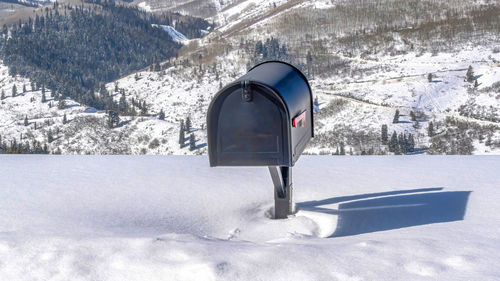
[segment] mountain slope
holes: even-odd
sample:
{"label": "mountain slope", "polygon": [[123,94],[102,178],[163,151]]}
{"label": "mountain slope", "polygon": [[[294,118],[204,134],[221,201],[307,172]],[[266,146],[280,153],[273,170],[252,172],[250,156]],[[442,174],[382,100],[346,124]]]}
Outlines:
{"label": "mountain slope", "polygon": [[[443,154],[500,154],[500,97],[498,93],[500,77],[500,45],[495,39],[499,31],[498,5],[490,1],[404,1],[398,0],[356,1],[277,1],[272,4],[254,0],[250,1],[227,1],[207,20],[216,22],[217,26],[201,39],[186,40],[177,57],[161,62],[107,84],[105,92],[102,88],[95,95],[110,96],[117,105],[122,101],[133,105],[135,113],[121,113],[121,125],[112,129],[106,128],[106,117],[102,112],[98,117],[100,130],[134,138],[122,137],[104,147],[119,145],[124,153],[177,154],[202,154],[206,152],[205,116],[211,98],[223,86],[245,73],[248,68],[259,61],[271,59],[283,59],[295,64],[309,77],[318,111],[315,118],[316,137],[305,151],[311,154],[333,154],[337,151],[355,155],[368,154],[420,153]],[[95,145],[87,146],[88,138],[78,139],[69,132],[68,139],[62,139],[52,147],[65,153],[96,153]],[[398,150],[382,139],[381,130],[386,125],[389,138],[395,133]],[[193,125],[180,142],[180,123],[190,117]],[[189,151],[188,143],[192,133],[196,141],[196,149]],[[467,70],[470,65],[474,73],[470,82],[465,82]],[[175,11],[176,5],[185,5],[185,1],[173,1],[169,9]],[[412,137],[415,147],[409,147],[407,141]],[[11,140],[19,137],[0,132]],[[161,111],[165,116],[164,120],[159,119]],[[396,110],[400,112],[394,123]],[[175,29],[183,33],[176,24]]]}

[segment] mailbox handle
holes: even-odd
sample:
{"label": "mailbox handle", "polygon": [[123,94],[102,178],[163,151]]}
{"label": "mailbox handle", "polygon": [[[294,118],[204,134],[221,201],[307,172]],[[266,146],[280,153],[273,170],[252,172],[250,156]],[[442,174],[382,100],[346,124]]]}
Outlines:
{"label": "mailbox handle", "polygon": [[250,86],[250,81],[246,80],[245,80],[241,82],[242,94],[242,100],[246,102],[251,102],[253,99],[253,95]]}

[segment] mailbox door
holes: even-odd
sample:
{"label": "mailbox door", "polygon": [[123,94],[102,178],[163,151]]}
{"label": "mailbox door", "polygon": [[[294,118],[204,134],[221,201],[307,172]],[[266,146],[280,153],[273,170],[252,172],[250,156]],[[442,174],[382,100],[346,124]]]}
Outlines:
{"label": "mailbox door", "polygon": [[250,90],[252,97],[249,102],[242,97],[243,91],[240,86],[234,86],[222,91],[211,107],[208,118],[209,130],[216,133],[210,134],[213,139],[209,139],[209,150],[212,166],[270,166],[289,165],[289,138],[288,119],[283,104],[273,91],[261,85],[251,84]]}

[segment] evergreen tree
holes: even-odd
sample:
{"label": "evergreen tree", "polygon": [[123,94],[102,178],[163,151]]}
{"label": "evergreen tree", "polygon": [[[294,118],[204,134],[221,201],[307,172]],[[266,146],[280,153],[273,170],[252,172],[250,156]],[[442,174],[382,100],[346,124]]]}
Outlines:
{"label": "evergreen tree", "polygon": [[190,116],[189,115],[186,119],[185,125],[185,129],[188,133],[189,132],[191,131],[191,127],[192,125]]}
{"label": "evergreen tree", "polygon": [[120,119],[118,114],[116,111],[110,110],[108,113],[108,121],[107,119],[108,126],[110,129],[114,128],[119,125]]}
{"label": "evergreen tree", "polygon": [[428,126],[427,130],[428,134],[429,137],[433,137],[435,135],[433,123],[431,120],[428,125]]}
{"label": "evergreen tree", "polygon": [[16,85],[13,85],[12,90],[12,97],[15,97],[17,94],[17,89]]}
{"label": "evergreen tree", "polygon": [[164,120],[165,118],[165,114],[163,110],[164,109],[161,109],[159,114],[159,118],[160,120]]}
{"label": "evergreen tree", "polygon": [[24,124],[24,126],[28,126],[29,124],[28,120],[27,115],[25,115]]}
{"label": "evergreen tree", "polygon": [[339,155],[339,148],[337,145],[336,150],[336,151],[334,155]]}
{"label": "evergreen tree", "polygon": [[[123,91],[121,96],[119,100],[119,105],[118,105],[120,113],[126,114],[128,110],[128,107],[125,95],[125,92]],[[117,85],[116,83],[115,85]]]}
{"label": "evergreen tree", "polygon": [[409,152],[413,152],[415,147],[415,143],[413,135],[410,133],[408,137],[408,145],[407,149]]}
{"label": "evergreen tree", "polygon": [[42,91],[42,95],[41,102],[44,103],[46,102],[46,96],[44,91]]}
{"label": "evergreen tree", "polygon": [[399,121],[399,110],[397,109],[394,116],[393,121],[393,123],[398,123]]}
{"label": "evergreen tree", "polygon": [[58,109],[64,109],[66,106],[66,102],[64,97],[63,96],[60,100],[59,98],[58,105]]}
{"label": "evergreen tree", "polygon": [[23,93],[27,92],[26,86],[27,85],[23,84]]}
{"label": "evergreen tree", "polygon": [[63,116],[63,118],[62,123],[65,124],[67,123],[67,117],[65,113]]}
{"label": "evergreen tree", "polygon": [[50,128],[47,133],[47,139],[48,143],[50,143],[54,140],[52,131]]}
{"label": "evergreen tree", "polygon": [[474,88],[477,88],[479,85],[477,79],[475,79],[474,82]]}
{"label": "evergreen tree", "polygon": [[2,89],[0,96],[0,100],[4,100],[5,98],[5,91]]}
{"label": "evergreen tree", "polygon": [[143,116],[147,115],[147,109],[146,102],[144,101],[141,107],[141,115]]}
{"label": "evergreen tree", "polygon": [[345,155],[345,149],[344,144],[342,141],[340,144],[340,155]]}
{"label": "evergreen tree", "polygon": [[416,121],[416,116],[414,112],[415,111],[410,111],[410,117],[412,121]]}
{"label": "evergreen tree", "polygon": [[433,80],[433,74],[431,73],[429,73],[427,77],[428,81],[428,82],[432,82]]}
{"label": "evergreen tree", "polygon": [[398,139],[396,131],[393,131],[392,136],[391,134],[391,139],[388,146],[389,146],[389,151],[391,152],[395,152],[399,150],[398,147]]}
{"label": "evergreen tree", "polygon": [[182,121],[181,124],[179,132],[179,143],[181,149],[184,145],[185,133],[183,123]]}
{"label": "evergreen tree", "polygon": [[466,81],[470,83],[472,83],[474,80],[474,72],[472,67],[471,64],[468,68],[466,75]]}
{"label": "evergreen tree", "polygon": [[406,154],[407,150],[407,143],[406,136],[402,133],[400,133],[398,137],[398,140],[399,150],[402,154]]}
{"label": "evergreen tree", "polygon": [[388,126],[385,124],[383,124],[381,130],[381,138],[382,144],[386,145],[388,140]]}
{"label": "evergreen tree", "polygon": [[190,147],[189,146],[190,151],[192,151],[196,149],[196,141],[195,136],[192,132],[190,135],[189,143]]}

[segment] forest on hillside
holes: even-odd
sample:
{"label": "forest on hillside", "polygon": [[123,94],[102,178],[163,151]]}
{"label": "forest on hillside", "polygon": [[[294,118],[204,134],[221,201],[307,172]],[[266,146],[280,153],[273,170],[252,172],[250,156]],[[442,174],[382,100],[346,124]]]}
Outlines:
{"label": "forest on hillside", "polygon": [[0,37],[0,56],[9,68],[10,75],[21,75],[27,77],[39,88],[43,87],[51,90],[51,95],[57,100],[69,97],[78,102],[100,109],[118,109],[118,105],[110,96],[94,94],[102,87],[103,83],[112,81],[122,76],[175,56],[181,45],[173,41],[167,33],[151,24],[172,25],[192,38],[201,36],[201,29],[209,28],[209,23],[201,19],[170,13],[159,15],[148,14],[136,8],[116,4],[112,1],[93,0],[79,6],[61,5],[54,3],[52,7],[46,7],[34,17],[9,27],[3,26]]}

